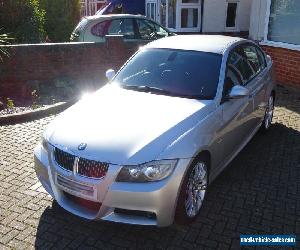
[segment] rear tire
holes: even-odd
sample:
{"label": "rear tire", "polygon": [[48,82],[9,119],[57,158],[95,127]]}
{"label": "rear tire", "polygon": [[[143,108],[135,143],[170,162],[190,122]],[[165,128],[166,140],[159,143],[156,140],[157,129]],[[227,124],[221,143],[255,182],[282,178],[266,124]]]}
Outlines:
{"label": "rear tire", "polygon": [[203,203],[205,196],[207,188],[208,182],[208,173],[209,163],[208,159],[205,155],[201,155],[195,159],[189,168],[183,180],[177,203],[177,206],[175,214],[175,223],[183,225],[188,224],[194,221],[199,213]]}
{"label": "rear tire", "polygon": [[272,93],[269,98],[268,100],[268,104],[267,105],[263,122],[261,126],[261,130],[262,132],[266,132],[270,129],[273,117],[274,111],[274,94]]}

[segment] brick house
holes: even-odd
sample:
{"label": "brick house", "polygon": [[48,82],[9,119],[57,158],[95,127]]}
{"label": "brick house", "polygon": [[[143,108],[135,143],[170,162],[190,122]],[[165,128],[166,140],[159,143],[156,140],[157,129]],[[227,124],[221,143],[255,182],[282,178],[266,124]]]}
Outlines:
{"label": "brick house", "polygon": [[300,0],[253,0],[251,13],[249,34],[250,38],[259,41],[261,44],[272,58],[274,62],[277,79],[280,82],[295,85],[300,87],[300,9]]}

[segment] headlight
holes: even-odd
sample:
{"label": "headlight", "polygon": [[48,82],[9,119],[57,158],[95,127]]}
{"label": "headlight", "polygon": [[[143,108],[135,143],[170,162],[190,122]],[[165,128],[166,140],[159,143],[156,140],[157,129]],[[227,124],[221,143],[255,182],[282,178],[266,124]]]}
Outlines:
{"label": "headlight", "polygon": [[173,171],[176,165],[178,160],[176,159],[174,160],[165,160],[153,161],[139,165],[129,166],[123,166],[117,177],[116,181],[121,182],[147,182],[158,181],[167,178]]}

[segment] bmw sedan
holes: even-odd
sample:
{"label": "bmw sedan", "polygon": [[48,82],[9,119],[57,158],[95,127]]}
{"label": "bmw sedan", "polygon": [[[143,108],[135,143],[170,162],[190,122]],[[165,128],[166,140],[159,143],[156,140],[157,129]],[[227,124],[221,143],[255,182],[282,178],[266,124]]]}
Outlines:
{"label": "bmw sedan", "polygon": [[109,83],[88,97],[83,99],[57,117],[45,130],[41,142],[35,149],[35,169],[40,182],[61,207],[78,216],[93,220],[104,220],[125,223],[145,225],[168,226],[173,223],[186,224],[194,220],[201,209],[208,186],[241,150],[260,128],[263,132],[270,128],[274,109],[275,87],[272,76],[272,60],[253,41],[223,36],[186,35],[164,38],[153,42],[143,47],[116,73],[112,69],[107,72]]}

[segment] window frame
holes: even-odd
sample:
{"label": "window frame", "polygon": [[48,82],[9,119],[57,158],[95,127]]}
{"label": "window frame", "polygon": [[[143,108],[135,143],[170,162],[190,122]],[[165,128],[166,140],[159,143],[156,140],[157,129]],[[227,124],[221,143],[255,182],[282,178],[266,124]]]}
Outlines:
{"label": "window frame", "polygon": [[266,11],[265,20],[264,24],[265,24],[264,28],[263,41],[259,44],[266,45],[276,47],[284,48],[293,50],[297,50],[300,51],[300,44],[298,45],[284,42],[280,42],[269,40],[268,39],[269,27],[271,11],[271,0],[266,0]]}

